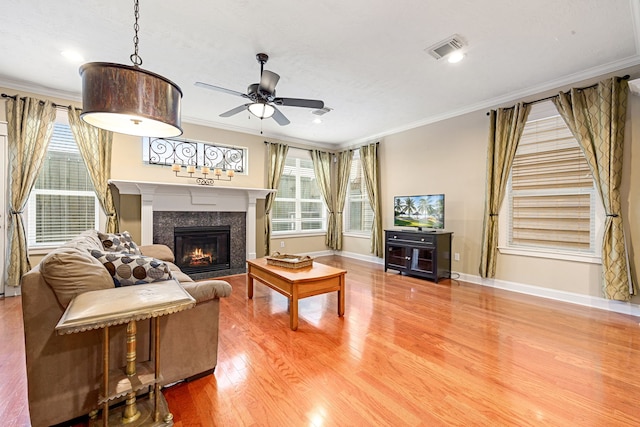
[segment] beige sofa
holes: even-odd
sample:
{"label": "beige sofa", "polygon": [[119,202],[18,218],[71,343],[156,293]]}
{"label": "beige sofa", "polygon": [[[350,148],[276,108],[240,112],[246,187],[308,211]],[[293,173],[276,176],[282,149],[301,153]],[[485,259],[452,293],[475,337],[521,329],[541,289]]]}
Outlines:
{"label": "beige sofa", "polygon": [[[61,423],[87,414],[97,408],[101,371],[101,331],[96,330],[67,335],[57,335],[54,329],[68,304],[75,295],[86,291],[114,287],[114,280],[102,263],[89,253],[93,249],[104,250],[97,231],[90,230],[49,254],[22,279],[22,299],[30,417],[34,427],[46,426]],[[195,308],[159,318],[161,325],[160,365],[163,385],[212,373],[217,364],[218,334],[220,298],[229,296],[232,288],[226,281],[214,280],[194,282],[174,265],[171,249],[163,245],[140,246],[141,254],[165,261],[173,277],[197,300]],[[110,327],[111,343],[110,347],[112,369],[125,366],[125,325]],[[139,361],[148,360],[151,353],[151,319],[138,322],[137,347]],[[156,282],[159,287],[163,282]]]}

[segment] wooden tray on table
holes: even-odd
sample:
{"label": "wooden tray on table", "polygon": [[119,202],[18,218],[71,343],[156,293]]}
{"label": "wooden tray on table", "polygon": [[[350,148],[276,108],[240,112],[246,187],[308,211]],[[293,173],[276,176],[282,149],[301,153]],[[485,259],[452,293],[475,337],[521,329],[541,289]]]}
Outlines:
{"label": "wooden tray on table", "polygon": [[294,268],[292,269],[307,267],[313,265],[313,260],[311,257],[307,256],[288,254],[281,254],[278,252],[276,252],[270,256],[266,256],[267,264],[287,268]]}

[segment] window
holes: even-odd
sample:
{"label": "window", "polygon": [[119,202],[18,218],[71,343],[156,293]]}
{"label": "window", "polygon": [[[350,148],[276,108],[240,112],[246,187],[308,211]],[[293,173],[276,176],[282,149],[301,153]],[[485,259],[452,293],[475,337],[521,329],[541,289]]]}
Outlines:
{"label": "window", "polygon": [[353,155],[350,172],[345,205],[344,224],[345,222],[345,232],[358,233],[366,233],[368,235],[372,228],[374,215],[369,202],[366,184],[363,173],[359,150],[355,150]]}
{"label": "window", "polygon": [[212,168],[219,168],[225,170],[233,170],[237,173],[247,174],[247,164],[248,148],[235,147],[175,138],[157,138],[143,137],[143,161],[149,164],[168,165],[178,164],[184,166],[193,165],[199,167],[206,166]]}
{"label": "window", "polygon": [[285,163],[283,174],[280,181],[277,194],[271,212],[273,233],[300,232],[315,232],[326,231],[326,209],[319,190],[315,176],[313,165],[309,151],[290,148]]}
{"label": "window", "polygon": [[508,215],[507,247],[556,254],[599,256],[597,243],[603,209],[595,188],[591,171],[581,148],[550,100],[533,106],[515,155],[508,186],[508,199],[507,203]]}
{"label": "window", "polygon": [[40,174],[29,197],[27,208],[27,240],[30,248],[55,246],[64,243],[88,229],[97,229],[100,208],[92,183],[69,126],[65,123],[56,122],[53,133]]}

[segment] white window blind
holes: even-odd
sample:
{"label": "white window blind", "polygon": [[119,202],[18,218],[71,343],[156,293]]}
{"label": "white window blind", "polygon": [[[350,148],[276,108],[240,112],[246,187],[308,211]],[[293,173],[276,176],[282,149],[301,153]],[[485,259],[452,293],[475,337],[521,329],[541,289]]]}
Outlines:
{"label": "white window blind", "polygon": [[366,184],[363,173],[359,150],[355,150],[352,159],[349,178],[349,184],[347,190],[347,199],[345,205],[344,219],[345,227],[345,232],[359,233],[367,233],[371,231],[374,215],[369,202]]}
{"label": "white window blind", "polygon": [[69,126],[63,123],[56,123],[42,169],[28,200],[27,235],[29,247],[53,246],[66,242],[87,229],[97,228],[99,205],[87,170],[76,144]]}
{"label": "white window blind", "polygon": [[290,148],[285,163],[283,174],[280,181],[277,194],[271,212],[273,233],[322,231],[326,231],[326,209],[318,187],[309,151]]}
{"label": "white window blind", "polygon": [[[593,253],[595,238],[595,212],[596,196],[592,174],[580,146],[550,101],[530,112],[532,116],[526,124],[513,163],[510,180],[510,226],[509,245],[515,247],[547,248],[555,250]],[[546,113],[546,118],[535,118]]]}

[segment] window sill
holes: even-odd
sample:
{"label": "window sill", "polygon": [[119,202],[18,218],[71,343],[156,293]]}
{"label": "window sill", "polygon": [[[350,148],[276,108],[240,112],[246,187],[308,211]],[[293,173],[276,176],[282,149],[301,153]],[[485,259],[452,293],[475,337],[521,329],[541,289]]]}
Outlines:
{"label": "window sill", "polygon": [[594,264],[601,264],[602,262],[601,257],[597,255],[574,253],[564,252],[551,252],[542,250],[518,248],[504,247],[499,246],[498,249],[501,254],[514,255],[529,257],[545,258],[550,259],[571,261]]}
{"label": "window sill", "polygon": [[28,248],[28,255],[46,255],[50,252],[60,246],[47,246],[45,247],[32,247]]}
{"label": "window sill", "polygon": [[365,239],[369,239],[371,238],[371,234],[368,232],[363,233],[351,232],[344,232],[343,235],[343,237],[349,237]]}
{"label": "window sill", "polygon": [[272,232],[271,237],[272,240],[276,238],[297,238],[304,237],[325,236],[327,231],[315,231],[313,232]]}

